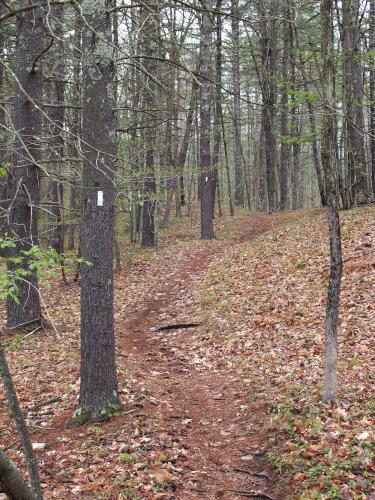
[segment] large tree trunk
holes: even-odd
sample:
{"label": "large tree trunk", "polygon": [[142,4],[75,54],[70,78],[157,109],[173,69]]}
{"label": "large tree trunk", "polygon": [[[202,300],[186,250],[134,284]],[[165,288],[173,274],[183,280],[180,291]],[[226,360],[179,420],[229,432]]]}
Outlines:
{"label": "large tree trunk", "polygon": [[323,67],[321,81],[322,91],[324,98],[324,110],[322,130],[322,141],[321,154],[326,186],[331,262],[326,315],[325,334],[325,365],[323,402],[332,403],[337,400],[337,329],[339,309],[342,267],[341,237],[338,207],[337,185],[333,157],[334,124],[333,107],[333,54],[332,31],[332,0],[321,0],[321,46]]}
{"label": "large tree trunk", "polygon": [[[40,183],[38,162],[41,158],[41,114],[35,104],[41,102],[42,98],[43,79],[40,55],[44,48],[44,40],[43,13],[39,7],[20,13],[17,20],[16,75],[19,82],[16,89],[14,124],[16,134],[14,165],[10,173],[11,190],[10,194],[11,204],[9,219],[9,228],[10,236],[15,238],[16,247],[10,250],[10,257],[19,256],[34,245],[38,245],[38,224],[39,188]],[[9,296],[7,300],[7,327],[12,330],[25,325],[30,328],[41,325],[42,319],[36,270],[30,270],[26,280],[18,280],[18,304]],[[17,266],[9,262],[8,267],[10,273],[14,272]],[[21,0],[20,4],[21,8],[28,5],[27,0]],[[23,266],[29,268],[27,262]]]}
{"label": "large tree trunk", "polygon": [[73,416],[73,422],[81,422],[108,418],[119,402],[116,372],[113,306],[113,237],[115,206],[114,172],[116,155],[113,82],[115,78],[111,40],[111,21],[105,4],[99,0],[95,0],[95,9],[91,3],[83,12],[86,22],[83,29],[83,142],[83,180],[81,227],[81,253],[84,260],[89,261],[90,265],[83,264],[81,271],[81,380],[79,406]]}
{"label": "large tree trunk", "polygon": [[[214,237],[213,216],[214,174],[211,164],[211,155],[210,151],[211,135],[211,113],[212,97],[211,86],[210,49],[211,37],[213,26],[209,12],[205,11],[201,15],[200,38],[200,69],[201,77],[200,116],[200,137],[201,191],[201,239],[211,239]],[[204,9],[210,9],[212,0],[206,0],[204,3]]]}

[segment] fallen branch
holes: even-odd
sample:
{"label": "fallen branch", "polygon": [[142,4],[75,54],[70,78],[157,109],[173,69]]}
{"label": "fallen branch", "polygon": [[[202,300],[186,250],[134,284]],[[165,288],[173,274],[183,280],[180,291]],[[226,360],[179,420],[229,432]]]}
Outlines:
{"label": "fallen branch", "polygon": [[178,329],[183,329],[194,328],[202,325],[200,324],[202,323],[181,323],[179,324],[167,325],[163,326],[150,328],[150,332],[155,333],[157,333],[163,331],[168,331]]}
{"label": "fallen branch", "polygon": [[275,498],[271,496],[266,493],[262,492],[258,492],[241,490],[229,490],[229,491],[237,494],[238,495],[251,498],[265,498],[269,500],[275,500]]}
{"label": "fallen branch", "polygon": [[61,401],[62,399],[62,397],[57,397],[34,405],[27,410],[28,412],[33,411],[49,404],[50,404]]}
{"label": "fallen branch", "polygon": [[254,472],[246,469],[238,468],[236,468],[232,469],[236,472],[244,473],[269,480],[272,481],[272,478],[264,471],[257,473],[259,472]]}

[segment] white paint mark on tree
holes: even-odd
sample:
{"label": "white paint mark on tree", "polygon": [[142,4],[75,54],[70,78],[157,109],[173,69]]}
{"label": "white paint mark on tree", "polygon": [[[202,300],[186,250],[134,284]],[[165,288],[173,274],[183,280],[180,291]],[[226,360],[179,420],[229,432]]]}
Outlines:
{"label": "white paint mark on tree", "polygon": [[97,194],[97,206],[103,206],[104,204],[104,200],[103,191],[98,191]]}

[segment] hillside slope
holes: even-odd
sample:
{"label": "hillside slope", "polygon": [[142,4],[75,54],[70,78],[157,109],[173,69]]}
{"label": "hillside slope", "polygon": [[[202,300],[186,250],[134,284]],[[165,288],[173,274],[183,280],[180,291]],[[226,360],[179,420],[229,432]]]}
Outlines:
{"label": "hillside slope", "polygon": [[270,418],[265,423],[272,449],[267,455],[282,474],[283,481],[292,483],[296,498],[310,499],[325,498],[372,498],[375,493],[371,488],[374,470],[370,460],[374,449],[374,374],[370,372],[374,368],[375,297],[375,209],[368,207],[341,213],[343,243],[344,267],[339,336],[339,405],[333,408],[326,407],[320,403],[323,373],[324,323],[329,261],[326,215],[323,211],[313,215],[302,213],[293,223],[260,236],[256,240],[244,243],[222,264],[212,273],[201,288],[201,302],[206,311],[221,357],[237,373],[242,375],[244,384],[248,389],[249,404],[255,409],[264,407]]}

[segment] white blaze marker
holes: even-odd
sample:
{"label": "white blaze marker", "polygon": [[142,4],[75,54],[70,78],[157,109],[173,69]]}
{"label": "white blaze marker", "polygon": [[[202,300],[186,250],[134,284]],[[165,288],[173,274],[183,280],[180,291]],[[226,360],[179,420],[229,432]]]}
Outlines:
{"label": "white blaze marker", "polygon": [[97,194],[97,206],[103,206],[104,204],[104,200],[103,191],[98,191]]}

